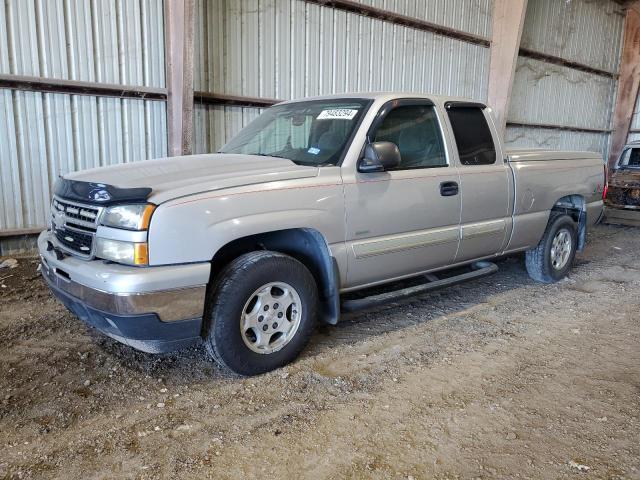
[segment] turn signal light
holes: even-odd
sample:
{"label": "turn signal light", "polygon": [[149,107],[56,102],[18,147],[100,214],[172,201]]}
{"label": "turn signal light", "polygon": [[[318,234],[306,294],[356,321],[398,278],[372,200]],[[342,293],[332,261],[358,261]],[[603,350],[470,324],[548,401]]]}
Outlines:
{"label": "turn signal light", "polygon": [[148,243],[134,243],[134,265],[148,265]]}

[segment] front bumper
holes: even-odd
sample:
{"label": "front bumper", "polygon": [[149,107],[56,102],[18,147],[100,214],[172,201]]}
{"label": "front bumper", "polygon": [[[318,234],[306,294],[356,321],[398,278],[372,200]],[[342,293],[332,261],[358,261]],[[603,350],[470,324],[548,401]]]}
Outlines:
{"label": "front bumper", "polygon": [[130,267],[97,260],[87,261],[70,256],[59,259],[50,247],[51,232],[43,232],[38,239],[38,247],[42,263],[42,275],[53,293],[69,310],[90,326],[119,341],[139,350],[152,353],[166,352],[197,343],[201,339],[202,320],[206,287],[210,272],[210,263],[154,267]]}

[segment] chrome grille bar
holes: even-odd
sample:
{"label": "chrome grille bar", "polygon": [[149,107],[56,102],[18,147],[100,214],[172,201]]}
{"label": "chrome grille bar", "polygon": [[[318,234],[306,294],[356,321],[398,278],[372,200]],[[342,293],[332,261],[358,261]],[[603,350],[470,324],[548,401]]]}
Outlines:
{"label": "chrome grille bar", "polygon": [[95,250],[95,237],[100,217],[105,207],[78,203],[54,196],[51,208],[51,216],[52,228],[56,242],[61,249],[73,255],[88,259],[93,258]]}

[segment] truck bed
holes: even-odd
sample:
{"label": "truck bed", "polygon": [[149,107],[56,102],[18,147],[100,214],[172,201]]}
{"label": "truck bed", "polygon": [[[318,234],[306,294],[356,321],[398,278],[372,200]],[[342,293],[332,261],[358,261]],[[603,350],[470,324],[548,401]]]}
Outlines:
{"label": "truck bed", "polygon": [[591,225],[599,220],[602,210],[602,191],[604,187],[604,162],[601,155],[593,152],[563,151],[554,151],[538,149],[512,149],[507,152],[515,186],[515,195],[513,209],[514,224],[509,249],[529,248],[537,244],[548,221],[550,210],[571,191],[570,203],[581,202],[581,209],[585,212],[587,224]]}

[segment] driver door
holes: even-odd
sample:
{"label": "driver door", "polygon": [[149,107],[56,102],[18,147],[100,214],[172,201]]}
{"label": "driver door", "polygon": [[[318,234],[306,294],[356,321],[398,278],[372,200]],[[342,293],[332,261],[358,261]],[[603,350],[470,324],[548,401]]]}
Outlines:
{"label": "driver door", "polygon": [[458,187],[460,181],[457,168],[449,162],[439,115],[434,105],[427,99],[404,99],[391,101],[382,107],[369,132],[370,141],[390,141],[398,146],[401,156],[401,164],[389,171],[370,173],[355,172],[353,179],[345,178],[348,271],[346,288],[353,288],[411,275],[452,263],[459,247],[461,202]]}

